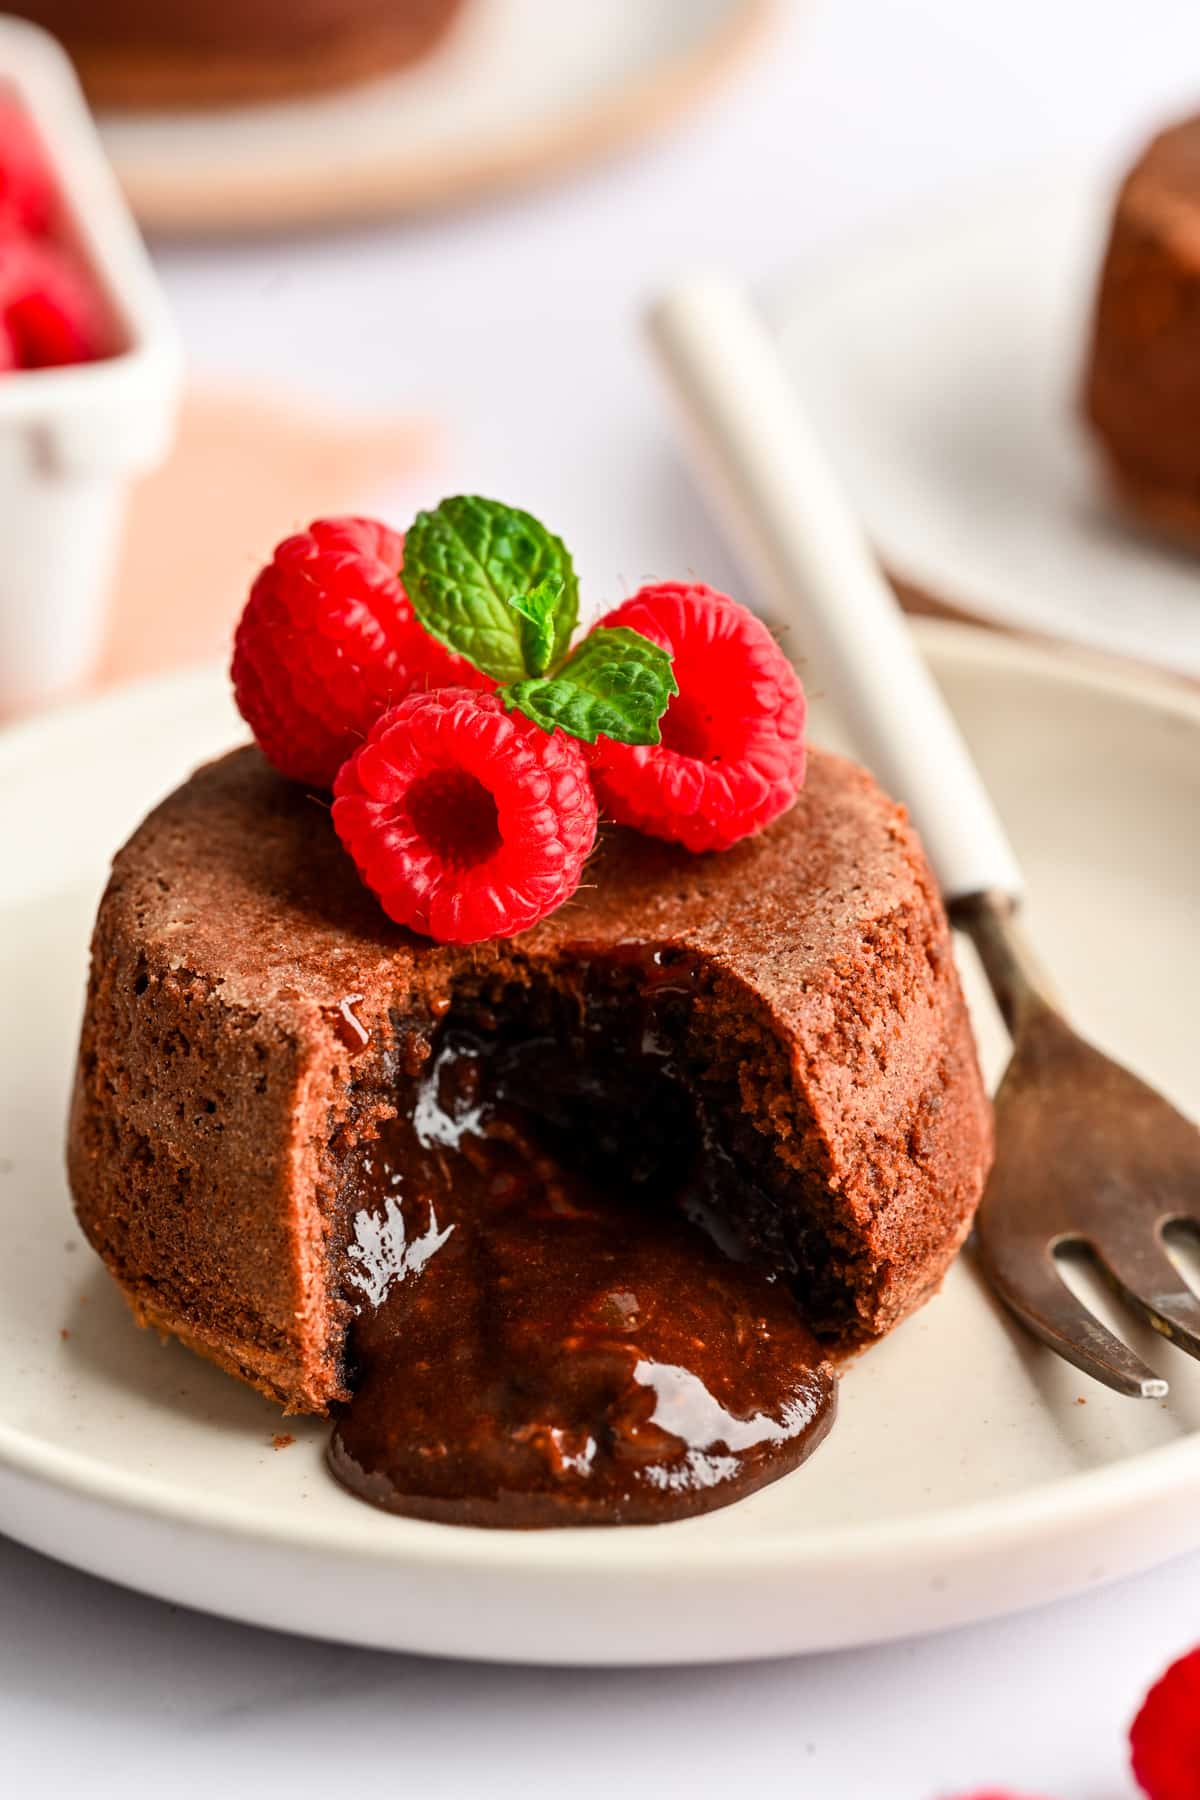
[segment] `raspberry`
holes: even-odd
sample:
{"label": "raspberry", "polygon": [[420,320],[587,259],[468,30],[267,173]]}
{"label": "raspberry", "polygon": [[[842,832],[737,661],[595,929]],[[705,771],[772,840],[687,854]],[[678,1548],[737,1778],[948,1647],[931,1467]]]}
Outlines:
{"label": "raspberry", "polygon": [[236,632],[231,673],[238,707],[268,759],[286,776],[321,787],[329,787],[342,763],[361,745],[376,718],[414,689],[444,684],[489,688],[492,684],[463,659],[444,649],[416,620],[399,576],[404,538],[381,524],[360,517],[316,520],[306,531],[283,540],[255,581]]}
{"label": "raspberry", "polygon": [[630,746],[600,738],[591,756],[600,803],[616,821],[698,851],[724,849],[766,826],[793,803],[805,776],[805,700],[799,679],[762,622],[737,602],[702,585],[668,584],[649,585],[600,620],[601,626],[631,626],[670,652],[679,689],[662,720],[659,746]]}
{"label": "raspberry", "polygon": [[32,369],[88,362],[102,354],[105,324],[101,302],[84,274],[56,247],[19,236],[0,236],[0,316],[14,347],[19,367]]}
{"label": "raspberry", "polygon": [[1130,1737],[1132,1768],[1137,1782],[1149,1800],[1200,1800],[1200,1646],[1173,1664],[1150,1691],[1131,1728]]}
{"label": "raspberry", "polygon": [[37,131],[25,109],[10,95],[0,98],[0,228],[39,235],[48,231],[55,203],[55,184]]}
{"label": "raspberry", "polygon": [[333,821],[361,876],[393,920],[445,943],[470,943],[527,930],[574,893],[595,837],[597,809],[581,744],[557,731],[549,734],[519,713],[507,713],[499,696],[459,688],[414,693],[375,724],[366,742],[341,769],[334,788]]}

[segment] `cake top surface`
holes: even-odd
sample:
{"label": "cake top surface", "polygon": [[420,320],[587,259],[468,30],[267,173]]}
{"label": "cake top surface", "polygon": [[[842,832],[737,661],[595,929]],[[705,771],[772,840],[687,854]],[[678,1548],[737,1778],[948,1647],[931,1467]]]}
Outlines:
{"label": "cake top surface", "polygon": [[522,958],[537,961],[626,943],[693,950],[749,985],[785,1017],[808,986],[839,964],[850,974],[875,921],[907,908],[938,917],[927,866],[905,814],[859,766],[825,751],[812,752],[807,783],[794,807],[764,832],[723,853],[699,855],[617,828],[604,829],[575,898],[520,937],[466,948],[437,945],[391,923],[359,880],[329,821],[327,803],[278,775],[251,746],[203,767],[152,812],[117,857],[106,907],[128,911],[132,932],[148,957],[221,985],[222,999],[284,1022],[301,1007],[337,1008],[351,995],[370,1005],[406,990],[432,996],[448,992],[457,973]]}

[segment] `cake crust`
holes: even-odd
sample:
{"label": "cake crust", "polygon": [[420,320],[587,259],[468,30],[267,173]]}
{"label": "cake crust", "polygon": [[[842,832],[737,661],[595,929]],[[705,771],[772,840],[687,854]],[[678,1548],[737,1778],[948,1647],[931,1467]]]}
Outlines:
{"label": "cake crust", "polygon": [[346,1393],[342,1353],[349,1307],[339,1283],[339,1184],[346,1157],[395,1110],[398,1075],[422,1068],[439,1021],[462,993],[491,997],[533,979],[570,986],[590,961],[635,946],[681,958],[696,986],[696,1031],[711,1065],[740,1097],[745,1127],[780,1190],[819,1194],[826,1242],[836,1244],[850,1310],[823,1334],[841,1347],[884,1333],[937,1285],[967,1232],[991,1156],[990,1121],[940,900],[916,836],[902,811],[856,765],[816,750],[798,804],[769,830],[725,853],[701,857],[618,830],[606,832],[577,898],[521,938],[462,949],[428,943],[390,924],[358,881],[319,801],[276,775],[250,747],[204,767],[151,814],[116,858],[98,916],[68,1140],[69,1174],[80,1222],[143,1322],[172,1333],[295,1411],[322,1411]]}

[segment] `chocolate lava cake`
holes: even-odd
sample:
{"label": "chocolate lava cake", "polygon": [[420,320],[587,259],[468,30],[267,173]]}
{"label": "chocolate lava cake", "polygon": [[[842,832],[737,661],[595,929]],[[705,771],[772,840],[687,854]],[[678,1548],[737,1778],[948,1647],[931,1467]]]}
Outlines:
{"label": "chocolate lava cake", "polygon": [[1099,286],[1084,396],[1086,415],[1099,440],[1115,492],[1138,518],[1178,539],[1200,547],[1200,116],[1166,129],[1150,143],[1126,176],[1118,195]]}
{"label": "chocolate lava cake", "polygon": [[265,100],[336,87],[415,62],[432,51],[450,27],[464,0],[238,0],[237,6],[200,0],[20,0],[10,9],[50,30],[69,50],[91,99],[104,106],[198,106]]}
{"label": "chocolate lava cake", "polygon": [[[509,1171],[488,1171],[489,1193],[516,1192],[526,1162],[553,1191],[555,1171],[622,1189],[622,1240],[634,1247],[679,1205],[704,1224],[696,1254],[724,1264],[729,1250],[755,1270],[821,1340],[806,1374],[831,1388],[823,1357],[879,1337],[934,1290],[967,1232],[990,1158],[990,1120],[938,892],[907,817],[857,765],[816,750],[796,805],[765,832],[724,853],[700,856],[621,830],[606,831],[577,897],[523,936],[462,948],[435,945],[390,924],[356,877],[321,804],[247,747],[201,769],[150,815],[117,856],[98,916],[67,1150],[78,1218],[141,1322],[172,1334],[295,1412],[336,1411],[358,1379],[355,1345],[380,1269],[424,1258],[450,1235],[429,1202],[421,1238],[386,1245],[388,1194],[457,1154],[487,1095],[518,1105],[538,1144],[508,1130]],[[450,1355],[474,1277],[463,1264],[455,1297],[411,1342],[414,1369]],[[625,1329],[629,1279],[603,1294],[608,1330]],[[437,1203],[453,1207],[460,1184],[452,1170]]]}

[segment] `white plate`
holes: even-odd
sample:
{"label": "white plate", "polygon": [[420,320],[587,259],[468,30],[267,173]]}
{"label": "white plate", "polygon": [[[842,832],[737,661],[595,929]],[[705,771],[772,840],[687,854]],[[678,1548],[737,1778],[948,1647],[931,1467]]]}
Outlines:
{"label": "white plate", "polygon": [[[600,1664],[745,1658],[860,1642],[966,1621],[1057,1596],[1200,1544],[1200,1368],[1157,1338],[1143,1352],[1173,1380],[1169,1404],[1123,1401],[1090,1384],[1009,1326],[961,1259],[940,1297],[847,1372],[836,1430],[807,1467],[734,1507],[701,1519],[652,1528],[507,1535],[390,1518],[349,1498],[323,1470],[324,1425],[292,1420],[181,1348],[140,1332],[73,1226],[61,1165],[61,1139],[91,916],[109,852],[162,790],[238,735],[221,675],[199,673],[143,686],[30,724],[0,740],[0,1015],[5,1022],[0,1100],[0,1528],[41,1550],[137,1588],[248,1621],[372,1645],[501,1659]],[[1034,935],[1082,1023],[1187,1107],[1200,1108],[1195,1021],[1200,1008],[1196,884],[1200,781],[1200,697],[972,629],[924,625],[920,633],[1011,828],[1035,892]],[[981,1000],[979,1026],[993,1071],[1002,1048],[993,1013]],[[292,1447],[271,1449],[278,1431],[294,1431]]]}
{"label": "white plate", "polygon": [[1200,563],[1131,530],[1108,504],[1079,414],[1078,394],[1096,280],[1115,182],[1067,174],[1005,195],[984,195],[970,208],[914,223],[854,257],[829,261],[797,278],[775,300],[783,351],[811,415],[883,557],[897,573],[978,615],[1200,675]]}
{"label": "white plate", "polygon": [[775,0],[657,0],[653,6],[579,6],[548,0],[470,0],[443,46],[413,67],[326,94],[237,108],[106,115],[102,122],[107,148],[138,215],[146,226],[168,230],[275,229],[459,203],[555,174],[660,129],[736,66],[741,53],[756,40]]}

